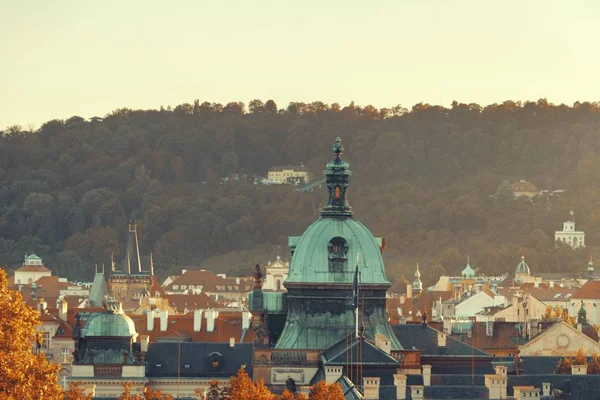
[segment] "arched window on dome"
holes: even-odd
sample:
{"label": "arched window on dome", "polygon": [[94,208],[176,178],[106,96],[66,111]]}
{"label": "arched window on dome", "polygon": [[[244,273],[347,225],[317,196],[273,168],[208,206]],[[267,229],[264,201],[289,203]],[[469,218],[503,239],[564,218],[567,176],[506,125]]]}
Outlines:
{"label": "arched window on dome", "polygon": [[329,261],[329,272],[343,272],[345,264],[347,260],[348,245],[345,239],[341,237],[335,237],[328,243]]}

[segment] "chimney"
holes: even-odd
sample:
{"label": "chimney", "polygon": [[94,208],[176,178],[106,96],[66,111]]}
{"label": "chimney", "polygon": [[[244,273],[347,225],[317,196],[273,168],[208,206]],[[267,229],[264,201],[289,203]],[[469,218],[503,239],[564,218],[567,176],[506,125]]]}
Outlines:
{"label": "chimney", "polygon": [[205,313],[207,321],[207,332],[214,332],[215,328],[215,320],[218,316],[218,312],[213,310],[207,310]]}
{"label": "chimney", "polygon": [[407,292],[406,295],[407,298],[412,298],[412,284],[407,284],[406,291]]}
{"label": "chimney", "polygon": [[437,335],[437,343],[438,347],[446,347],[446,344],[447,334],[443,332],[438,332]]}
{"label": "chimney", "polygon": [[542,383],[542,395],[545,396],[551,396],[551,383],[545,382],[546,383]]}
{"label": "chimney", "polygon": [[375,337],[375,344],[376,346],[387,354],[391,354],[391,344],[390,339],[386,336],[382,334],[376,334]]}
{"label": "chimney", "polygon": [[146,353],[148,352],[148,348],[150,337],[149,335],[141,335],[140,338],[140,348],[141,352]]}
{"label": "chimney", "polygon": [[549,284],[549,288],[552,289],[553,289],[555,284],[554,281],[550,281]]}
{"label": "chimney", "polygon": [[68,304],[66,300],[62,299],[60,302],[59,307],[59,311],[58,309],[59,315],[59,319],[63,321],[67,321],[68,309]]}
{"label": "chimney", "polygon": [[363,385],[364,391],[363,395],[365,400],[378,400],[379,398],[380,377],[363,377]]}
{"label": "chimney", "polygon": [[423,400],[424,398],[424,386],[414,385],[412,385],[411,388],[411,395],[413,400]]}
{"label": "chimney", "polygon": [[534,280],[534,286],[535,288],[539,288],[540,284],[540,282],[536,280],[535,282]]}
{"label": "chimney", "polygon": [[242,329],[249,329],[250,325],[250,323],[251,313],[247,311],[243,311],[242,314]]}
{"label": "chimney", "polygon": [[401,317],[403,313],[403,312],[402,308],[398,307],[397,309],[397,313],[399,317]]}
{"label": "chimney", "polygon": [[503,376],[507,376],[507,367],[503,365],[496,365],[495,367],[494,365],[496,375]]}
{"label": "chimney", "polygon": [[422,369],[423,383],[424,386],[430,386],[431,384],[431,365],[422,365]]}
{"label": "chimney", "polygon": [[153,331],[154,325],[154,310],[149,310],[146,315],[147,315],[147,331]]}
{"label": "chimney", "polygon": [[235,347],[235,337],[230,337],[230,339],[229,343],[231,348]]}
{"label": "chimney", "polygon": [[[484,375],[485,381],[485,385],[488,389],[489,393],[489,399],[506,399],[507,397],[506,393],[507,389],[507,377],[504,375]],[[515,399],[516,397],[519,390],[515,389]]]}
{"label": "chimney", "polygon": [[445,317],[447,318],[443,318],[443,332],[447,334],[452,334],[452,318],[450,317]]}
{"label": "chimney", "polygon": [[202,310],[194,310],[194,326],[193,328],[194,332],[199,332],[201,331],[202,321]]}
{"label": "chimney", "polygon": [[572,368],[572,375],[587,375],[587,365],[572,365],[571,370]]}
{"label": "chimney", "polygon": [[165,332],[167,330],[168,324],[168,311],[166,310],[161,310],[160,313],[160,328],[161,332]]}
{"label": "chimney", "polygon": [[405,400],[406,398],[406,385],[407,379],[406,375],[402,374],[394,374],[394,385],[396,388],[396,400]]}
{"label": "chimney", "polygon": [[338,366],[325,366],[325,380],[328,385],[336,383],[338,379],[342,376],[342,367]]}

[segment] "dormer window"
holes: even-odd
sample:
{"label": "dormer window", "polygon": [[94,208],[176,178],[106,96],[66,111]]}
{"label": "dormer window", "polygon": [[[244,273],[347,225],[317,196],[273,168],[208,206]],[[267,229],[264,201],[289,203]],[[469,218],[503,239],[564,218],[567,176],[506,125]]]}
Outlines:
{"label": "dormer window", "polygon": [[329,272],[343,272],[345,264],[347,260],[348,245],[345,239],[341,237],[335,237],[329,242],[328,246]]}

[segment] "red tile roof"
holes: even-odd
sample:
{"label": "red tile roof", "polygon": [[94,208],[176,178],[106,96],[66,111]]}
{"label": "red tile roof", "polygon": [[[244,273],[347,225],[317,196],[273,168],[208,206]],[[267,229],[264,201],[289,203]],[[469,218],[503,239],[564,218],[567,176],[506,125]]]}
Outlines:
{"label": "red tile roof", "polygon": [[[202,286],[202,291],[211,292],[234,293],[242,293],[251,292],[253,285],[253,278],[249,277],[230,277],[224,278],[217,276],[213,271],[199,270],[187,270],[187,271],[173,281],[173,282],[166,286],[166,291],[182,291],[181,286],[186,286],[188,289],[191,284],[195,287]],[[172,287],[178,286],[176,290]]]}
{"label": "red tile roof", "polygon": [[582,287],[573,294],[572,298],[583,299],[600,299],[600,281],[595,280],[593,281],[589,281],[585,283]]}
{"label": "red tile roof", "polygon": [[178,313],[183,313],[186,308],[189,310],[200,309],[204,309],[221,308],[225,306],[223,304],[214,300],[204,292],[199,294],[173,294],[167,295],[169,306],[173,308]]}
{"label": "red tile roof", "polygon": [[50,270],[43,266],[39,265],[24,265],[16,270],[16,272],[51,272]]}
{"label": "red tile roof", "polygon": [[[242,324],[242,312],[219,312],[219,316],[215,320],[214,332],[206,332],[207,326],[205,315],[203,313],[200,333],[194,331],[194,318],[193,314],[168,316],[167,330],[163,332],[160,329],[160,318],[156,318],[154,322],[154,328],[151,332],[147,330],[147,315],[134,315],[130,316],[133,320],[137,331],[139,335],[150,335],[150,342],[155,342],[161,338],[177,337],[196,342],[229,342],[230,338],[234,337],[237,343],[240,339],[243,333]],[[253,331],[248,329],[244,338],[244,342],[252,342],[253,338]]]}

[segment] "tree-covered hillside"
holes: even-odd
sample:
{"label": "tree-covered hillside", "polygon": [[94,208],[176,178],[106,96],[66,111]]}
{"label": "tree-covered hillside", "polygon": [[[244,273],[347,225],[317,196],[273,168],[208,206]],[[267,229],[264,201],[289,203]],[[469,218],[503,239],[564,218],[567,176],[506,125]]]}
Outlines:
{"label": "tree-covered hillside", "polygon": [[[252,257],[260,264],[276,254],[278,245],[285,249],[287,235],[298,235],[317,217],[319,205],[325,198],[324,188],[311,193],[298,193],[293,186],[253,185],[253,175],[265,175],[271,166],[304,163],[317,180],[330,157],[334,137],[341,136],[353,173],[348,196],[357,216],[377,235],[387,238],[387,271],[397,284],[412,277],[415,261],[420,261],[426,281],[444,269],[454,273],[463,268],[468,252],[473,265],[486,274],[513,270],[523,253],[533,271],[577,271],[585,268],[590,252],[600,241],[600,104],[588,103],[555,106],[544,101],[522,103],[508,102],[486,106],[455,103],[449,108],[417,104],[410,111],[399,106],[391,109],[320,103],[291,103],[282,110],[272,101],[253,100],[246,111],[244,103],[215,104],[195,102],[161,110],[117,110],[103,118],[52,120],[33,133],[11,126],[0,133],[0,265],[17,266],[27,251],[40,255],[55,272],[73,279],[89,279],[95,262],[108,264],[111,249],[122,260],[128,221],[138,221],[142,253],[154,252],[155,265],[161,275],[185,266],[204,266],[238,274]],[[578,228],[586,231],[587,249],[579,251],[553,244],[553,234],[574,209]],[[541,196],[532,202],[512,199],[502,181],[529,180],[541,189],[566,191],[559,196]],[[221,183],[221,178],[237,173],[241,178]]]}

